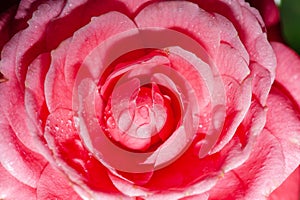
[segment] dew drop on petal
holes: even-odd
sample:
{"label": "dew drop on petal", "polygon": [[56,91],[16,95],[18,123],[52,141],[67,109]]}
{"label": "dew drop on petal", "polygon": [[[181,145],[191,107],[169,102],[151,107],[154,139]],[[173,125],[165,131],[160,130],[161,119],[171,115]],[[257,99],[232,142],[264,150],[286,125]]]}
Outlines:
{"label": "dew drop on petal", "polygon": [[107,126],[112,129],[116,128],[115,127],[115,119],[114,121],[113,117],[109,117],[107,120]]}
{"label": "dew drop on petal", "polygon": [[74,117],[74,122],[75,128],[78,128],[80,124],[80,120],[79,117]]}

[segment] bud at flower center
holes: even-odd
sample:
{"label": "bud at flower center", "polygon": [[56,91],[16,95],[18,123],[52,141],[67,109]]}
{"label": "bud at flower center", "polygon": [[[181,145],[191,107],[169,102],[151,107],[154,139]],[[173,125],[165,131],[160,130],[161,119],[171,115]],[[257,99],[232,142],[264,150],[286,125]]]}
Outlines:
{"label": "bud at flower center", "polygon": [[[155,83],[140,86],[136,91],[135,90],[129,98],[125,96],[118,104],[112,105],[111,96],[110,98],[104,112],[104,119],[107,119],[105,129],[107,134],[110,138],[124,147],[133,150],[145,150],[155,143],[163,141],[172,133],[163,133],[163,129],[169,122],[167,123],[168,114],[173,113],[170,103],[170,98],[167,94],[163,94]],[[114,110],[118,110],[118,113],[114,113]],[[173,124],[173,119],[169,121]],[[117,108],[113,109],[115,105]]]}

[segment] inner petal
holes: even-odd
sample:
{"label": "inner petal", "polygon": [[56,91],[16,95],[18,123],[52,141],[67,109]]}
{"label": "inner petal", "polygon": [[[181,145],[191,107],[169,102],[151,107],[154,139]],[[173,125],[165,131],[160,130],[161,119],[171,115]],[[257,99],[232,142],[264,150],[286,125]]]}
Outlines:
{"label": "inner petal", "polygon": [[[104,113],[104,125],[106,134],[113,140],[123,147],[133,150],[146,150],[155,143],[162,142],[162,137],[164,141],[171,133],[171,129],[167,129],[168,133],[160,134],[164,126],[166,125],[168,113],[170,113],[169,109],[171,109],[169,96],[163,94],[155,83],[143,85],[139,87],[139,79],[133,79],[117,87],[110,98]],[[129,88],[126,91],[124,93],[125,88]]]}

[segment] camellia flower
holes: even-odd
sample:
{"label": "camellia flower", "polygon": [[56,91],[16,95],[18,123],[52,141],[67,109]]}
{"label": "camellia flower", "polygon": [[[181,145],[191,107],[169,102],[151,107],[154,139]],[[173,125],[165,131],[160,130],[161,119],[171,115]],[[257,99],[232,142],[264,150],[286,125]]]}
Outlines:
{"label": "camellia flower", "polygon": [[158,1],[136,0],[42,0],[22,0],[19,4],[3,11],[0,17],[0,46],[2,50],[0,65],[0,131],[1,135],[0,146],[0,199],[259,199],[299,199],[300,127],[299,109],[300,103],[300,57],[282,43],[276,29],[279,22],[279,14],[273,1],[251,1],[260,11],[241,0]]}

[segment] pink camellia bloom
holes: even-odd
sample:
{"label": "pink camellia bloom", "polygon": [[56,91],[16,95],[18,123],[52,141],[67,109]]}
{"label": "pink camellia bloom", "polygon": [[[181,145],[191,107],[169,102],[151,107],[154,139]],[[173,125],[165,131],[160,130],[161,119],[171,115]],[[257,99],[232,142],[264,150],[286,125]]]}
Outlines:
{"label": "pink camellia bloom", "polygon": [[282,43],[277,31],[279,20],[279,13],[273,1],[250,1],[251,5],[243,0],[193,0],[189,1],[123,0],[22,0],[19,4],[6,9],[0,14],[0,47],[1,51],[0,70],[0,151],[0,199],[162,199],[203,199],[220,200],[250,199],[254,200],[299,199],[300,129],[300,57]]}

